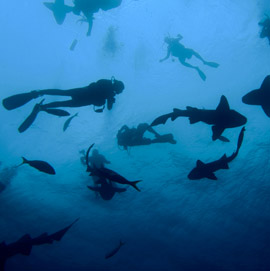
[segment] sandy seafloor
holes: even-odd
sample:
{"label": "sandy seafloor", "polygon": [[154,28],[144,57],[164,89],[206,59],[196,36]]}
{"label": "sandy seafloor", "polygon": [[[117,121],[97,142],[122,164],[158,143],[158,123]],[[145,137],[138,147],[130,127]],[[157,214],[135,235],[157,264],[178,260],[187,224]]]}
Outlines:
{"label": "sandy seafloor", "polygon": [[[1,168],[21,164],[21,156],[50,162],[58,173],[54,176],[43,174],[26,165],[19,168],[17,174],[0,195],[0,241],[14,242],[27,232],[34,237],[46,231],[51,233],[64,227],[80,216],[80,219],[59,243],[34,247],[29,257],[18,255],[8,260],[5,270],[102,270],[111,271],[169,270],[173,271],[184,270],[270,270],[270,223],[269,184],[270,158],[269,119],[260,107],[243,104],[241,98],[249,91],[259,88],[266,75],[270,74],[270,47],[267,40],[259,38],[260,28],[258,24],[270,10],[269,1],[255,0],[238,1],[226,0],[167,0],[123,0],[122,6],[109,11],[96,13],[91,37],[86,37],[87,26],[76,23],[76,17],[70,14],[62,26],[57,25],[50,11],[39,0],[1,0],[0,5],[0,87],[1,99],[11,95],[35,89],[54,88],[66,89],[85,86],[102,78],[108,79],[114,76],[125,83],[125,92],[117,96],[113,110],[98,114],[90,107],[68,110],[72,114],[79,112],[79,117],[74,119],[67,131],[63,133],[62,129],[65,119],[41,113],[33,124],[25,133],[19,134],[17,128],[31,111],[35,101],[9,112],[0,106],[0,152]],[[188,105],[200,108],[215,109],[222,94],[226,96],[231,107],[248,118],[243,145],[238,156],[230,165],[230,169],[216,172],[219,181],[204,179],[192,182],[186,177],[198,159],[208,162],[218,159],[225,153],[229,155],[235,150],[240,127],[225,130],[224,135],[230,139],[230,143],[211,140],[211,127],[203,123],[191,125],[184,117],[155,128],[160,133],[173,133],[178,144],[158,144],[132,148],[130,154],[117,148],[116,132],[125,124],[131,127],[143,122],[149,123],[159,115],[171,112],[173,107],[184,108]],[[104,201],[85,187],[92,182],[81,163],[79,151],[88,147],[93,141],[98,150],[111,162],[110,168],[117,171],[130,180],[142,179],[139,193],[130,186],[126,193],[118,194],[110,201]],[[206,82],[202,81],[196,72],[182,66],[178,61],[159,63],[159,59],[166,55],[166,47],[163,41],[167,34],[174,36],[182,34],[184,45],[197,51],[206,59],[221,64],[216,70],[194,59],[189,62],[200,66],[207,76]],[[117,50],[113,56],[103,49],[108,29],[112,26],[116,29]],[[126,243],[114,257],[105,261],[104,255],[118,244],[120,239]],[[79,39],[75,51],[68,50],[74,38]]]}

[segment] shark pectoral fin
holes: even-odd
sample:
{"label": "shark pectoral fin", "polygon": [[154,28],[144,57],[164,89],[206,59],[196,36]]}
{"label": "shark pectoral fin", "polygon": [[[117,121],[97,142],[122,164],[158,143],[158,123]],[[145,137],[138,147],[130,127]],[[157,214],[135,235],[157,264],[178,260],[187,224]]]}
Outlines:
{"label": "shark pectoral fin", "polygon": [[213,172],[208,173],[206,176],[208,179],[214,180],[217,180],[217,178]]}
{"label": "shark pectoral fin", "polygon": [[231,141],[227,138],[223,136],[220,136],[218,139],[223,142],[229,142]]}
{"label": "shark pectoral fin", "polygon": [[268,105],[262,105],[262,108],[265,113],[269,118],[270,116],[270,104]]}
{"label": "shark pectoral fin", "polygon": [[220,138],[221,135],[225,129],[224,127],[218,126],[212,126],[212,140],[214,141]]}
{"label": "shark pectoral fin", "polygon": [[199,122],[199,120],[193,117],[189,117],[190,124],[193,124]]}
{"label": "shark pectoral fin", "polygon": [[197,160],[196,165],[197,168],[201,168],[205,166],[205,162],[204,164],[201,160]]}
{"label": "shark pectoral fin", "polygon": [[224,95],[222,95],[220,100],[219,104],[216,109],[218,111],[226,111],[230,110],[230,109],[227,99]]}

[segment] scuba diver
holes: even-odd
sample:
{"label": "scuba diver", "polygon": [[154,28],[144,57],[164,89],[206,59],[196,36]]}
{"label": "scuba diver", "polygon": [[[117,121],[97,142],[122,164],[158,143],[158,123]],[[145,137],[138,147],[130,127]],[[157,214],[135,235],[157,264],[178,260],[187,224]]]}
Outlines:
{"label": "scuba diver", "polygon": [[81,161],[83,164],[84,162],[87,167],[87,172],[90,172],[90,176],[92,177],[93,181],[93,186],[87,186],[89,190],[94,191],[97,198],[99,196],[104,200],[110,200],[114,197],[115,193],[121,193],[126,191],[126,188],[121,188],[119,187],[113,182],[100,174],[95,173],[103,169],[105,169],[105,164],[110,164],[110,160],[109,162],[103,155],[99,154],[98,150],[94,149],[91,156],[89,156],[89,154],[94,144],[93,144],[88,148],[87,152],[82,152],[84,151],[79,152],[83,155],[84,158],[83,161],[81,156]]}
{"label": "scuba diver", "polygon": [[268,15],[266,15],[267,18],[263,21],[258,23],[261,27],[262,25],[262,29],[260,34],[260,38],[264,38],[267,37],[270,45],[270,19]]}
{"label": "scuba diver", "polygon": [[[124,150],[128,150],[128,147],[135,146],[145,145],[149,145],[153,143],[167,143],[176,144],[176,142],[174,139],[172,134],[159,135],[151,126],[146,123],[142,123],[137,126],[137,128],[130,128],[126,125],[122,126],[122,127],[118,132],[117,134],[118,146],[123,146]],[[155,138],[153,139],[148,138],[144,137],[144,133],[147,131],[155,135]]]}
{"label": "scuba diver", "polygon": [[203,81],[205,81],[206,77],[206,75],[196,66],[194,66],[186,62],[186,59],[190,59],[193,55],[194,56],[203,62],[204,66],[205,65],[216,68],[220,65],[214,62],[208,62],[206,61],[196,52],[193,49],[187,48],[179,42],[183,37],[180,34],[175,38],[166,37],[164,40],[168,45],[167,50],[167,54],[164,58],[159,61],[162,62],[170,57],[170,55],[177,57],[181,64],[185,66],[196,70]]}
{"label": "scuba diver", "polygon": [[83,18],[79,20],[79,21],[88,23],[88,27],[87,36],[90,36],[91,34],[93,23],[94,17],[93,15],[101,9],[105,11],[118,7],[121,4],[122,0],[90,0],[92,1],[86,0],[73,0],[74,4],[73,13],[77,15],[80,15],[80,13],[83,13]]}
{"label": "scuba diver", "polygon": [[[50,114],[60,116],[67,116],[70,114],[66,111],[61,109],[54,109],[60,107],[81,107],[85,106],[94,105],[94,110],[99,113],[103,112],[107,101],[107,109],[111,110],[115,101],[114,97],[118,94],[122,93],[124,86],[123,82],[119,81],[112,77],[111,80],[102,79],[85,87],[77,88],[66,90],[55,89],[35,90],[25,93],[14,95],[4,99],[2,102],[4,107],[8,110],[12,110],[21,106],[27,103],[33,99],[37,98],[44,95],[61,96],[68,96],[72,98],[65,101],[59,101],[43,104],[44,98],[40,103],[36,104],[31,113],[27,118],[21,125],[18,130],[21,133],[28,129],[34,121],[37,115],[40,111],[44,111]],[[104,106],[101,108],[95,110],[95,106]]]}

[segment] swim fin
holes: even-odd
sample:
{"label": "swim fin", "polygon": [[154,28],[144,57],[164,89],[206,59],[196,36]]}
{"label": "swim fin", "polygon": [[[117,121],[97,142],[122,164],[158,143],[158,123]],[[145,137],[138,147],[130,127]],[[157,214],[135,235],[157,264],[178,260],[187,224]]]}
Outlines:
{"label": "swim fin", "polygon": [[205,65],[215,68],[219,67],[219,64],[214,62],[204,62]]}
{"label": "swim fin", "polygon": [[44,98],[40,103],[35,105],[31,113],[20,126],[18,129],[19,132],[21,133],[27,130],[32,124],[36,118],[41,109],[40,109],[42,102],[43,104]]}
{"label": "swim fin", "polygon": [[64,116],[69,116],[70,114],[70,113],[64,110],[60,109],[43,109],[41,106],[41,110],[47,113],[61,117]]}
{"label": "swim fin", "polygon": [[4,107],[8,110],[12,110],[22,106],[23,105],[34,99],[39,97],[38,91],[32,91],[28,93],[17,94],[4,99],[3,99],[2,103]]}
{"label": "swim fin", "polygon": [[205,81],[206,79],[206,75],[199,69],[197,69],[197,71],[202,80]]}

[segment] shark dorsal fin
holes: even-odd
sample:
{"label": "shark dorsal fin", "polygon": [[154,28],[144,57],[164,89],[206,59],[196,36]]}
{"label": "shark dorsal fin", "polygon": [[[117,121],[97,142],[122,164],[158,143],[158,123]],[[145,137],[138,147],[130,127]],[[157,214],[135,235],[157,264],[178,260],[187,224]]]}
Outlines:
{"label": "shark dorsal fin", "polygon": [[200,168],[205,166],[205,162],[204,164],[201,160],[197,160],[196,165],[196,167]]}
{"label": "shark dorsal fin", "polygon": [[222,95],[220,100],[219,104],[216,109],[218,111],[226,111],[230,110],[230,109],[227,99],[224,95]]}
{"label": "shark dorsal fin", "polygon": [[270,91],[270,75],[269,75],[267,76],[266,76],[260,88],[261,90],[266,91],[268,91],[266,90]]}

